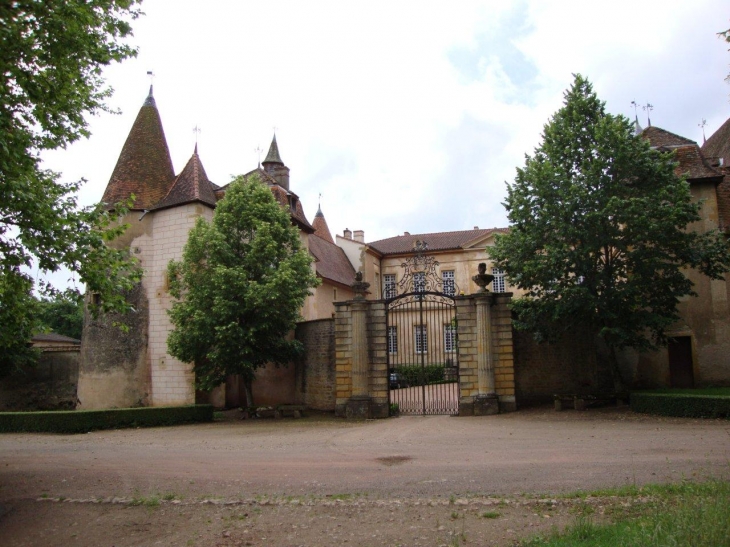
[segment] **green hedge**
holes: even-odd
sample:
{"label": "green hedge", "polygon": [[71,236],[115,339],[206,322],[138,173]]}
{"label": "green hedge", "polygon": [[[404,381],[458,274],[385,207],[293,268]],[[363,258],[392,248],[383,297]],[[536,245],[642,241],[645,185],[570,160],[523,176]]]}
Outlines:
{"label": "green hedge", "polygon": [[730,418],[730,396],[724,395],[712,395],[698,394],[684,391],[682,392],[632,392],[630,396],[630,406],[633,411],[644,413],[669,416],[708,418]]}
{"label": "green hedge", "polygon": [[167,426],[190,422],[207,422],[213,420],[213,405],[190,405],[174,407],[148,407],[96,410],[33,412],[0,412],[0,432],[36,432],[81,433],[93,430],[139,427]]}
{"label": "green hedge", "polygon": [[426,384],[440,383],[444,381],[444,366],[440,364],[433,365],[427,365],[423,367],[420,365],[412,365],[395,367],[395,372],[399,373],[402,379],[410,386],[414,386],[421,385],[421,373],[422,368]]}

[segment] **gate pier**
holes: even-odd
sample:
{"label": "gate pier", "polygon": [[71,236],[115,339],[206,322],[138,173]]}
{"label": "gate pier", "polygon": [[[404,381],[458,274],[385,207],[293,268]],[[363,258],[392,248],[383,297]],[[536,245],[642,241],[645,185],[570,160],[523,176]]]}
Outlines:
{"label": "gate pier", "polygon": [[[516,410],[513,348],[510,304],[512,293],[493,293],[483,291],[470,295],[455,296],[422,290],[413,291],[385,300],[355,300],[335,303],[336,414],[351,419],[385,418],[392,413],[487,415]],[[434,373],[441,375],[434,380]]]}

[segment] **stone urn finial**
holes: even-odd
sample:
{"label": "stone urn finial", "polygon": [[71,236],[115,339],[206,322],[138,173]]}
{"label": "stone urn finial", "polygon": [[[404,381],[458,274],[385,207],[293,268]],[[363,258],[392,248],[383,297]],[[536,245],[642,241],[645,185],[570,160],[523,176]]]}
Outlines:
{"label": "stone urn finial", "polygon": [[357,271],[355,278],[355,283],[352,284],[351,287],[355,293],[354,300],[361,300],[365,299],[365,294],[370,286],[370,283],[363,281],[363,276],[362,271]]}
{"label": "stone urn finial", "polygon": [[486,263],[480,263],[478,266],[478,274],[473,276],[472,275],[472,279],[479,287],[476,293],[484,293],[489,292],[486,286],[490,284],[494,280],[494,276],[486,273]]}

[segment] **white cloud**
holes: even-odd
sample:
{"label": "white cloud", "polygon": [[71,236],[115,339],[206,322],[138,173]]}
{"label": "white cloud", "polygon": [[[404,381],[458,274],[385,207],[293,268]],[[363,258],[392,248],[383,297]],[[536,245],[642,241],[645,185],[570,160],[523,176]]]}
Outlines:
{"label": "white cloud", "polygon": [[66,179],[89,178],[80,199],[89,204],[100,198],[124,141],[147,92],[146,70],[155,70],[155,93],[176,170],[181,170],[193,150],[195,124],[202,128],[198,147],[209,177],[220,184],[256,166],[256,146],[267,150],[275,125],[282,156],[291,170],[291,188],[301,196],[308,216],[313,219],[319,192],[330,229],[340,233],[345,228],[366,230],[366,239],[373,240],[401,233],[504,225],[505,183],[539,142],[542,127],[559,106],[575,71],[587,75],[612,112],[633,115],[630,100],[656,105],[651,120],[671,131],[700,140],[699,120],[708,119],[708,135],[727,118],[730,87],[722,81],[729,69],[730,55],[715,33],[729,26],[727,5],[719,0],[619,2],[512,2],[478,1],[453,3],[376,1],[360,4],[333,1],[209,2],[146,0],[142,9],[148,14],[134,24],[139,57],[107,70],[107,78],[117,92],[111,102],[123,110],[123,116],[103,115],[92,120],[92,139],[48,155],[48,165],[64,172]]}

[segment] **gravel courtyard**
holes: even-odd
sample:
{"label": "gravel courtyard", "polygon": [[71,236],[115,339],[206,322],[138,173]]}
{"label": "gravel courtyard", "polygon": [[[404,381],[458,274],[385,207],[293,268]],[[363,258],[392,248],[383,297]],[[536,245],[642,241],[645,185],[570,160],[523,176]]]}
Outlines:
{"label": "gravel courtyard", "polygon": [[[516,538],[572,523],[575,501],[554,497],[561,493],[628,485],[730,476],[730,421],[662,418],[634,414],[624,407],[580,412],[537,409],[490,417],[408,417],[353,423],[318,414],[298,420],[238,420],[231,414],[222,422],[177,427],[95,432],[81,435],[9,434],[0,435],[0,545],[33,545],[221,545],[512,545]],[[590,503],[605,504],[598,497]]]}

